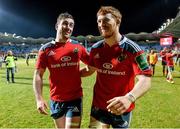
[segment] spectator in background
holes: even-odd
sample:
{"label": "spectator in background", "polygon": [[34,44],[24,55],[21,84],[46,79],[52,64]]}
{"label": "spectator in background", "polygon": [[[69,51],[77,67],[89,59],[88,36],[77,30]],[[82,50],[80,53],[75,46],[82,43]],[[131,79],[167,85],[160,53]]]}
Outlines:
{"label": "spectator in background", "polygon": [[163,70],[162,69],[163,75],[163,76],[167,76],[167,71],[166,64],[167,66],[166,58],[167,48],[165,46],[162,51],[161,49],[160,55],[162,59],[162,64],[161,62],[162,66]]}
{"label": "spectator in background", "polygon": [[[95,82],[94,89],[93,101],[92,103],[91,114],[89,128],[108,128],[111,126],[114,128],[128,128],[130,124],[132,112],[135,106],[135,101],[148,91],[151,85],[151,70],[148,64],[144,53],[138,45],[123,35],[120,34],[119,30],[122,16],[118,9],[111,6],[102,6],[97,13],[97,22],[99,31],[101,35],[104,39],[100,41],[93,45],[90,53],[89,68],[89,74],[84,71],[84,74],[82,71],[82,76],[86,76],[90,74],[97,70],[96,84]],[[135,79],[136,77],[138,80],[135,84]]]}
{"label": "spectator in background", "polygon": [[174,84],[172,83],[174,83],[173,76],[172,72],[174,71],[174,59],[172,59],[176,56],[177,52],[178,51],[173,51],[170,47],[166,55],[167,67],[168,68],[167,79],[166,77],[167,82]]}
{"label": "spectator in background", "polygon": [[175,65],[178,65],[180,68],[180,52],[179,49],[176,57]]}
{"label": "spectator in background", "polygon": [[176,57],[176,61],[175,64],[179,66],[180,66],[180,53],[178,53]]}
{"label": "spectator in background", "polygon": [[61,13],[57,19],[56,28],[56,36],[55,41],[50,42],[44,45],[40,48],[37,60],[36,67],[34,74],[33,86],[37,104],[37,108],[39,113],[47,115],[48,114],[46,110],[48,106],[46,102],[43,97],[43,76],[47,67],[49,71],[50,95],[50,106],[51,116],[54,120],[55,124],[57,128],[80,128],[81,123],[82,107],[82,98],[83,94],[81,84],[80,60],[85,63],[88,63],[89,55],[83,46],[76,41],[69,39],[73,31],[74,25],[74,20],[72,16],[68,13]]}
{"label": "spectator in background", "polygon": [[11,73],[11,79],[12,83],[15,83],[14,77],[16,64],[15,65],[15,60],[16,60],[18,59],[14,57],[12,51],[8,51],[7,54],[6,58],[5,56],[5,59],[6,69],[7,67],[6,71],[6,75],[7,83],[10,83],[10,78],[9,74]]}
{"label": "spectator in background", "polygon": [[26,57],[26,62],[27,66],[29,66],[29,62],[30,56],[27,52]]}
{"label": "spectator in background", "polygon": [[3,57],[4,56],[0,55],[0,69],[2,66],[3,61],[4,63]]}
{"label": "spectator in background", "polygon": [[158,57],[154,50],[153,51],[152,49],[148,55],[148,63],[150,64],[153,75],[155,74],[155,66],[158,60]]}

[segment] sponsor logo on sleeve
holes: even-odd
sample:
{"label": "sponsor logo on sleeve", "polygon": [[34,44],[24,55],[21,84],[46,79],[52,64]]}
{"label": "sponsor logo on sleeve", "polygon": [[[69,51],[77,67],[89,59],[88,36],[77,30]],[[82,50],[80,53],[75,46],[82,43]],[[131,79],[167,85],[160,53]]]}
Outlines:
{"label": "sponsor logo on sleeve", "polygon": [[145,70],[149,69],[149,66],[146,58],[144,53],[142,54],[137,56],[136,58],[136,62],[141,70]]}

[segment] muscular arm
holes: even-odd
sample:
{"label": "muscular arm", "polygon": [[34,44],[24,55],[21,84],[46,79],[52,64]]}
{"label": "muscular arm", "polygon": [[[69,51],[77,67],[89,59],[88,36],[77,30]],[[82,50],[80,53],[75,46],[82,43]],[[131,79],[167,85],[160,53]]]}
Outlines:
{"label": "muscular arm", "polygon": [[134,101],[142,96],[150,89],[151,85],[151,78],[144,75],[139,75],[137,76],[138,80],[133,89],[128,93],[124,96],[122,96],[116,97],[112,99],[107,102],[109,105],[107,107],[108,111],[117,115],[123,114],[130,106]]}
{"label": "muscular arm", "polygon": [[135,99],[141,98],[140,97],[142,96],[150,89],[151,85],[151,77],[150,77],[143,75],[138,75],[137,78],[138,80],[134,87],[132,91],[129,92],[135,97]]}
{"label": "muscular arm", "polygon": [[47,107],[48,107],[46,102],[43,98],[42,94],[43,88],[43,75],[45,71],[45,69],[36,69],[34,72],[33,85],[33,89],[34,91],[37,104],[37,108],[40,113],[43,114],[48,114],[46,111]]}

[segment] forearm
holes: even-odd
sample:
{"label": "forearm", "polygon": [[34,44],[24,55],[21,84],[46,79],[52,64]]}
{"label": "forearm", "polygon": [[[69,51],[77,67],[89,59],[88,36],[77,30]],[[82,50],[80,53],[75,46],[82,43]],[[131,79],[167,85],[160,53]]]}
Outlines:
{"label": "forearm", "polygon": [[140,76],[138,81],[135,85],[133,89],[128,93],[133,96],[129,96],[131,97],[134,97],[135,100],[141,97],[142,96],[150,89],[151,85],[151,77],[149,77],[142,75],[138,75]]}
{"label": "forearm", "polygon": [[38,71],[35,71],[34,73],[33,84],[33,88],[36,99],[37,100],[41,100],[42,98],[42,94],[43,84],[43,80],[41,76],[39,75]]}

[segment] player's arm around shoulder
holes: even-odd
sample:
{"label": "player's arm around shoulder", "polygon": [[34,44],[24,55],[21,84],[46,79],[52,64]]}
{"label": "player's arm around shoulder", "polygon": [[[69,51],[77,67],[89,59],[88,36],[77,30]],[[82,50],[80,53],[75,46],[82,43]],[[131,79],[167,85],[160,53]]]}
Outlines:
{"label": "player's arm around shoulder", "polygon": [[84,67],[80,69],[81,77],[86,77],[92,75],[96,70],[96,68],[91,66],[84,66]]}
{"label": "player's arm around shoulder", "polygon": [[43,75],[45,71],[45,69],[39,68],[38,70],[37,68],[34,72],[33,83],[33,88],[34,92],[37,105],[37,109],[39,112],[39,113],[47,115],[48,114],[46,110],[48,107],[47,103],[43,98],[42,94],[43,86]]}

